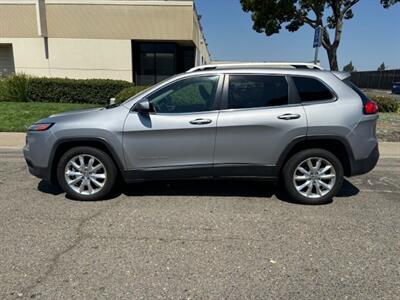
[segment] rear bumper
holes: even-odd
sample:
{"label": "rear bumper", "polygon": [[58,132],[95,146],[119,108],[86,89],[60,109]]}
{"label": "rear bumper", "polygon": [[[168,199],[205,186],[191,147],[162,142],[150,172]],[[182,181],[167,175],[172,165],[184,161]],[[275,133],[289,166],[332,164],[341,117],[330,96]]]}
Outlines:
{"label": "rear bumper", "polygon": [[379,150],[378,145],[377,145],[366,159],[358,160],[353,161],[352,165],[352,169],[351,176],[355,176],[365,174],[369,172],[373,169],[375,168],[379,159]]}

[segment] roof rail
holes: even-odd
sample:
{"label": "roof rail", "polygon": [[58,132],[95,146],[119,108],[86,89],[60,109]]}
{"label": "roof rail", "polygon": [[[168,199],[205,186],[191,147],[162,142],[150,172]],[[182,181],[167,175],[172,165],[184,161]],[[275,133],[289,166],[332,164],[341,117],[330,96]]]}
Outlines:
{"label": "roof rail", "polygon": [[293,62],[263,62],[259,63],[223,63],[217,64],[201,65],[193,68],[187,71],[187,73],[191,73],[191,72],[211,70],[221,69],[244,68],[286,68],[305,69],[324,70],[321,66],[313,63]]}

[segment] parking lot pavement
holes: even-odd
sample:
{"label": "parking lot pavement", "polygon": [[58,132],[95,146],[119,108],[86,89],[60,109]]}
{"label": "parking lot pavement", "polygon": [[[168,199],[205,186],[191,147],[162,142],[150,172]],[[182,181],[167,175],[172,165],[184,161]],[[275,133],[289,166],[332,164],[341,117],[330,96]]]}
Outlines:
{"label": "parking lot pavement", "polygon": [[395,145],[392,152],[383,156],[375,170],[370,174],[353,178],[346,182],[340,194],[331,204],[320,206],[303,206],[280,200],[275,196],[273,185],[262,182],[240,181],[192,181],[136,184],[119,188],[123,192],[108,201],[92,202],[80,202],[67,199],[64,194],[28,174],[20,151],[0,148],[0,299],[32,298],[39,299],[152,299],[156,298],[191,299],[253,298],[318,299],[326,298],[355,299],[400,299],[400,293],[400,157]]}
{"label": "parking lot pavement", "polygon": [[370,95],[377,96],[389,96],[395,98],[395,99],[400,101],[400,94],[394,94],[390,91],[392,90],[388,90],[370,89],[364,89],[362,90]]}

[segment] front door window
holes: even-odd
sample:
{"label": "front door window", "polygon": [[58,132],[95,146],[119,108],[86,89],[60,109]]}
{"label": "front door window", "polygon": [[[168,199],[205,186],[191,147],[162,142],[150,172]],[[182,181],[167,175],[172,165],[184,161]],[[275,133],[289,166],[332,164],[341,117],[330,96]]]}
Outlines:
{"label": "front door window", "polygon": [[148,97],[148,98],[156,113],[180,113],[201,112],[213,110],[216,93],[218,84],[219,76],[207,76],[187,78],[171,84],[159,90]]}

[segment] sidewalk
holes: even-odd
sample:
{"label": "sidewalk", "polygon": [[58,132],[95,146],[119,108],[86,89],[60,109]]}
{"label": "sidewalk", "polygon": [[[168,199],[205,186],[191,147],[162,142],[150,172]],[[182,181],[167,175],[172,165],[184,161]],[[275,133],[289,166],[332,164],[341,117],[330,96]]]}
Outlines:
{"label": "sidewalk", "polygon": [[380,142],[379,144],[380,158],[400,158],[400,143],[396,142]]}
{"label": "sidewalk", "polygon": [[22,149],[22,148],[25,144],[25,133],[16,133],[0,132],[0,148],[2,148],[9,149],[7,148],[16,149]]}
{"label": "sidewalk", "polygon": [[[0,148],[7,149],[16,149],[14,150],[22,149],[25,144],[25,133],[12,133],[0,132]],[[379,142],[379,146],[381,158],[400,158],[400,143],[388,142]]]}

